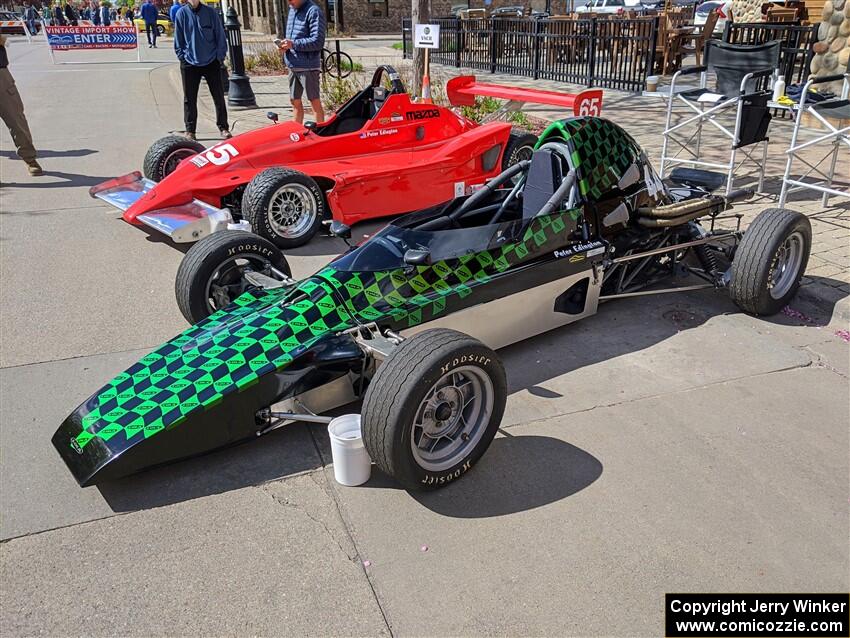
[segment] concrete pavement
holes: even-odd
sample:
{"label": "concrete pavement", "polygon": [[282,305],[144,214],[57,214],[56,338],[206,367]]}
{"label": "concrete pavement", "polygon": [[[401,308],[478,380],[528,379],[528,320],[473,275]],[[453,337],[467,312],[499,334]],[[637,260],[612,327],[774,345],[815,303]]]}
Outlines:
{"label": "concrete pavement", "polygon": [[[169,82],[168,50],[155,52],[162,63],[50,67],[43,48],[11,47],[12,65],[48,175],[36,181],[11,157],[8,133],[0,129],[0,546],[0,633],[5,636],[54,635],[660,635],[664,592],[672,591],[847,591],[850,585],[847,538],[850,423],[847,323],[824,305],[797,298],[787,313],[763,320],[744,315],[722,294],[705,292],[605,303],[596,317],[502,350],[511,391],[501,433],[474,471],[440,492],[416,495],[400,490],[376,471],[364,487],[344,489],[333,482],[326,434],[320,426],[292,425],[265,439],[96,488],[79,489],[48,442],[61,419],[109,377],[184,327],[172,297],[180,250],[120,221],[116,213],[88,198],[87,187],[104,177],[136,170],[151,140],[181,126],[180,99]],[[323,239],[291,253],[296,275],[308,274],[341,249],[338,241]],[[205,120],[201,130],[213,134],[215,124]]]}

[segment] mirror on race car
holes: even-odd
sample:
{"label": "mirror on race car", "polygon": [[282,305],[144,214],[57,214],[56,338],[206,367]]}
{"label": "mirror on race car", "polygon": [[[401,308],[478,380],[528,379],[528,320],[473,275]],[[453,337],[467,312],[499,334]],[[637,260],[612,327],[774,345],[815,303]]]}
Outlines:
{"label": "mirror on race car", "polygon": [[405,263],[412,266],[427,265],[431,265],[431,254],[429,250],[417,249],[408,249],[404,255],[404,259]]}
{"label": "mirror on race car", "polygon": [[279,119],[279,115],[275,112],[271,111],[267,111],[266,117],[274,123],[277,124]]}
{"label": "mirror on race car", "polygon": [[350,239],[351,235],[351,228],[347,225],[342,222],[334,220],[329,224],[329,230],[330,234],[334,236],[345,240]]}

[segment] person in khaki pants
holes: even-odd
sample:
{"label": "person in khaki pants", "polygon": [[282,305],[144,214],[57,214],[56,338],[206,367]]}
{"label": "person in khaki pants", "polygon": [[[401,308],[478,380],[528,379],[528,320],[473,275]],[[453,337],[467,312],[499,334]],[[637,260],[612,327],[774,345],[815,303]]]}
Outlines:
{"label": "person in khaki pants", "polygon": [[24,112],[24,107],[13,78],[8,68],[8,57],[5,46],[6,42],[5,36],[0,35],[0,116],[8,128],[16,146],[19,157],[27,164],[30,175],[39,176],[43,174],[42,169],[36,160],[36,151],[33,145],[32,138]]}

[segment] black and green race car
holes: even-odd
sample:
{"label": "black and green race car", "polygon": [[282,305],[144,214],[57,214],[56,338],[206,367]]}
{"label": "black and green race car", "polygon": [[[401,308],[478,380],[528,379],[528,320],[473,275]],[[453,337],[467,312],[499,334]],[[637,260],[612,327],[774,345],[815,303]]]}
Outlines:
{"label": "black and green race car", "polygon": [[[553,123],[540,137],[535,152],[474,193],[438,207],[402,216],[303,281],[291,280],[285,257],[268,241],[244,231],[220,232],[200,241],[188,252],[178,274],[177,295],[181,310],[194,325],[143,358],[97,391],[65,420],[53,437],[54,445],[81,486],[89,485],[265,434],[291,421],[328,421],[321,413],[362,397],[362,433],[367,450],[377,466],[407,488],[436,488],[459,478],[483,456],[499,425],[507,399],[505,371],[494,350],[594,314],[601,301],[641,294],[700,288],[727,289],[741,309],[759,315],[778,312],[796,292],[811,246],[811,225],[803,215],[782,209],[763,210],[747,231],[714,228],[716,219],[741,192],[725,197],[711,193],[717,176],[701,171],[680,171],[662,183],[637,143],[617,125],[601,118],[578,117]],[[688,275],[690,284],[664,288],[662,282]],[[346,239],[351,230],[335,223],[331,232]]]}

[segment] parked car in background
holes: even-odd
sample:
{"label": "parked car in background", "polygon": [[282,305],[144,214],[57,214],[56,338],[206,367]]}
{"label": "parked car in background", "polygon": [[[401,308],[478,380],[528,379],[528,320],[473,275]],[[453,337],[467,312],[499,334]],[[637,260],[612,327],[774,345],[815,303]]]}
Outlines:
{"label": "parked car in background", "polygon": [[593,0],[586,5],[581,7],[576,6],[576,12],[583,13],[614,14],[625,13],[626,7],[624,0]]}
{"label": "parked car in background", "polygon": [[698,6],[695,12],[694,23],[695,27],[701,27],[705,24],[710,13],[715,10],[718,14],[718,18],[714,30],[714,34],[722,34],[725,29],[727,23],[731,18],[732,4],[731,0],[708,0]]}
{"label": "parked car in background", "polygon": [[[159,14],[157,17],[157,27],[159,36],[170,35],[173,33],[173,24],[167,15]],[[134,18],[134,24],[139,32],[145,32],[146,28],[145,21],[140,17]]]}
{"label": "parked car in background", "polygon": [[524,14],[524,6],[503,6],[505,7],[500,7],[493,10],[492,15],[494,17],[522,17]]}

